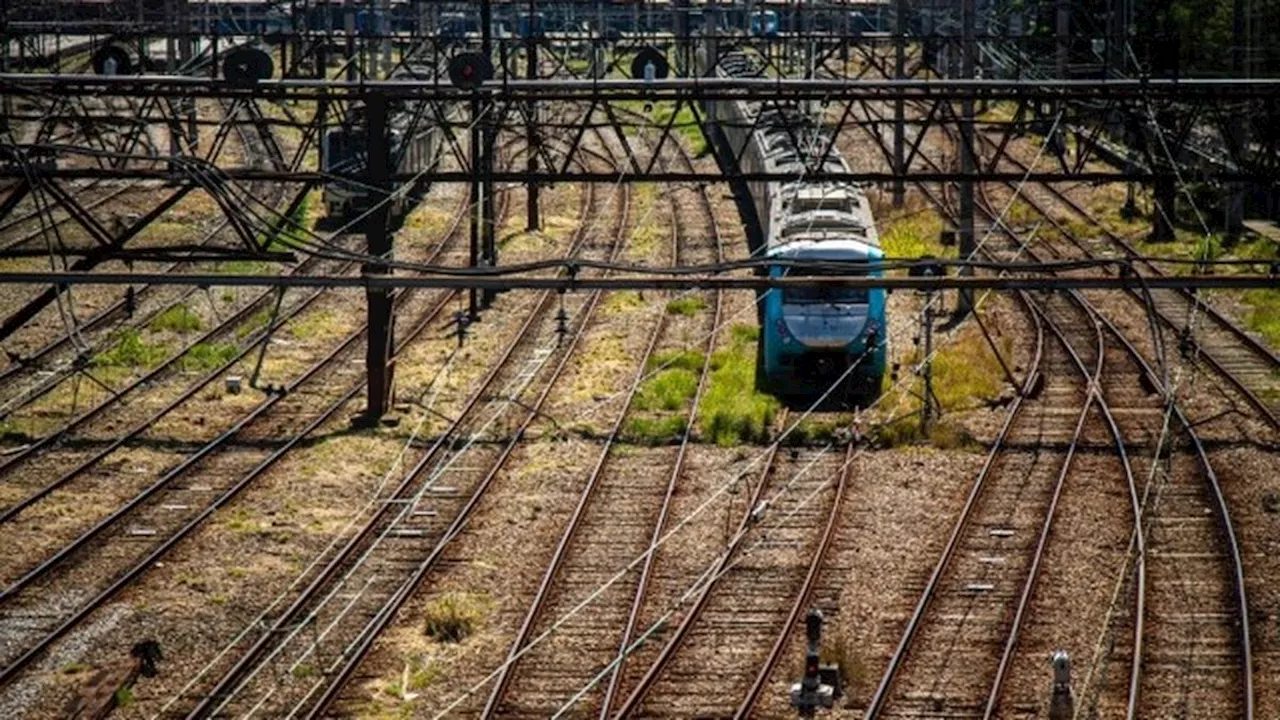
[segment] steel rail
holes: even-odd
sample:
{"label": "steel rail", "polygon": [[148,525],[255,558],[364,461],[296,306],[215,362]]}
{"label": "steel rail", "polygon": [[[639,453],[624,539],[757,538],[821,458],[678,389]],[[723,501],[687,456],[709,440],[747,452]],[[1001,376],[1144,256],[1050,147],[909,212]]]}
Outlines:
{"label": "steel rail", "polygon": [[[385,503],[336,554],[284,611],[273,620],[271,630],[262,634],[219,679],[213,687],[186,716],[192,718],[215,714],[252,679],[253,675],[283,647],[275,642],[288,642],[281,631],[309,608],[353,557],[362,562],[357,553],[384,523],[390,512],[391,503]],[[549,306],[551,295],[545,293],[475,390],[464,403],[461,410],[403,478],[390,496],[397,499],[404,497],[431,463],[485,398],[487,391],[524,341],[536,321]],[[468,516],[504,463],[524,429],[531,423],[565,365],[585,326],[585,322],[580,325],[571,345],[533,409],[529,410],[520,427],[460,513],[460,518]],[[588,209],[594,204],[593,189],[589,186],[583,197],[580,223],[570,243],[574,253],[586,240]],[[339,677],[327,688],[321,702],[338,692],[346,680]],[[447,532],[428,562],[433,567],[441,549],[452,538]],[[394,595],[387,603],[395,603],[398,597]],[[380,630],[368,638],[369,644]],[[424,577],[426,569],[420,568]]]}
{"label": "steel rail", "polygon": [[[1216,326],[1223,329],[1245,349],[1266,363],[1272,371],[1280,369],[1280,356],[1206,301],[1195,296],[1185,288],[1174,288],[1186,304],[1203,310]],[[1219,358],[1201,346],[1198,352],[1216,373],[1228,381],[1261,416],[1273,428],[1280,430],[1280,415]],[[1132,260],[1142,262],[1156,277],[1166,275],[1156,264],[1142,257],[1128,241],[1113,232],[1062,191],[1049,185],[1043,185],[1047,190],[1074,213],[1100,229],[1110,242]],[[1096,258],[1097,254],[1059,221],[1042,203],[1024,193],[1021,197],[1073,245],[1089,258]],[[1176,332],[1182,329],[1180,324],[1156,307],[1154,314],[1166,326]],[[1137,302],[1145,306],[1141,288],[1125,288],[1130,296]],[[1026,168],[1025,164],[1006,153],[1003,157],[1009,159],[1015,167]],[[993,141],[979,134],[988,144]]]}
{"label": "steel rail", "polygon": [[[1253,677],[1253,659],[1247,590],[1244,577],[1244,566],[1238,538],[1222,488],[1204,445],[1195,429],[1195,425],[1176,403],[1172,403],[1172,411],[1193,446],[1215,509],[1215,514],[1226,542],[1231,564],[1229,571],[1238,614],[1236,632],[1240,647],[1240,661],[1244,702],[1244,720],[1253,720],[1255,712],[1255,695]],[[1163,382],[1141,353],[1110,319],[1098,313],[1098,317],[1108,333],[1121,343],[1155,388],[1167,397],[1171,391]]]}
{"label": "steel rail", "polygon": [[[302,431],[270,454],[196,516],[74,613],[0,672],[0,684],[7,682],[85,618],[139,576],[160,557],[192,532],[217,509],[232,499],[318,426],[331,417],[364,387],[366,380],[354,384],[334,403],[306,425]],[[159,491],[174,478],[225,443],[282,399],[326,368],[366,333],[367,323],[349,335],[339,345],[278,393],[272,396],[158,481],[72,543],[81,547],[131,508],[140,505],[145,498]],[[406,335],[396,354],[421,334],[447,307],[451,294],[445,294]],[[456,236],[461,219],[461,213],[455,217],[449,236]],[[69,556],[73,550],[68,547],[57,553],[62,558]],[[432,254],[440,254],[447,243],[443,241]],[[12,594],[12,589],[7,589],[0,599],[7,600]],[[46,562],[48,572],[55,564]]]}
{"label": "steel rail", "polygon": [[[486,720],[498,714],[501,704],[518,669],[527,643],[537,623],[546,611],[547,602],[571,544],[577,536],[588,508],[595,499],[605,473],[611,451],[622,431],[623,423],[646,374],[647,364],[654,351],[666,325],[665,315],[661,315],[651,330],[635,372],[614,421],[560,537],[503,663],[480,716]],[[671,243],[673,255],[678,251],[680,236],[674,221],[674,211]]]}
{"label": "steel rail", "polygon": [[[1195,430],[1195,426],[1169,395],[1170,390],[1130,339],[1107,317],[1078,292],[1072,292],[1067,295],[1082,311],[1093,318],[1098,325],[1120,343],[1129,357],[1136,363],[1153,387],[1168,399],[1170,409],[1195,449],[1198,462],[1202,469],[1221,533],[1226,541],[1230,563],[1229,573],[1238,613],[1237,639],[1240,644],[1241,688],[1246,720],[1254,718],[1255,698],[1253,680],[1252,646],[1250,637],[1247,592],[1239,543],[1222,489],[1204,446]],[[1141,664],[1142,643],[1135,642],[1134,673],[1131,680],[1128,716],[1131,720],[1139,716],[1140,689],[1141,677],[1137,674]],[[1137,533],[1137,550],[1140,575],[1138,612],[1141,616],[1145,596],[1141,574],[1144,570],[1145,547],[1142,538],[1144,531],[1139,523]],[[1004,676],[1003,665],[989,696],[985,716],[990,719],[995,713]],[[1006,648],[1006,661],[1010,658],[1016,644],[1016,636],[1012,636]],[[1131,481],[1131,498],[1134,502],[1135,518],[1138,512],[1136,485]],[[1061,231],[1080,248],[1083,244],[1071,234]],[[995,218],[989,207],[982,207],[985,214]],[[1011,230],[1004,226],[1002,233],[1011,234]]]}
{"label": "steel rail", "polygon": [[[322,716],[336,699],[377,638],[437,564],[445,550],[467,525],[475,508],[503,467],[527,429],[538,414],[567,365],[591,320],[602,293],[597,291],[592,293],[582,312],[583,319],[548,380],[508,443],[503,448],[499,456],[426,558],[421,562],[395,595],[385,603],[353,644],[345,652],[346,661],[328,684],[321,696],[306,714],[308,720]],[[621,252],[630,202],[629,190],[624,184],[623,196],[611,254],[615,257]],[[551,293],[544,293],[529,322],[551,303]]]}
{"label": "steel rail", "polygon": [[[618,694],[631,643],[646,599],[656,560],[656,548],[665,533],[672,499],[683,471],[699,407],[710,377],[710,361],[715,343],[716,329],[720,327],[723,313],[723,293],[716,291],[711,326],[713,330],[708,336],[704,353],[704,359],[683,434],[681,440],[649,543],[649,550],[644,560],[629,614],[619,645],[619,658],[612,669],[599,714],[600,720],[606,719]],[[717,260],[723,260],[723,242],[706,187],[701,184],[698,189],[700,202],[714,237]],[[682,143],[677,145],[683,159],[692,168],[692,161]],[[772,464],[772,454],[766,468]]]}
{"label": "steel rail", "polygon": [[[1105,399],[1096,388],[1097,377],[1089,381],[1088,369],[1062,331],[1026,292],[1018,295],[1034,318],[1043,317],[1090,385],[1070,449],[1070,453],[1059,476],[1037,545],[1029,574],[1024,582],[1023,592],[998,665],[995,680],[989,692],[984,717],[989,717],[995,706],[1025,614],[1024,610],[1034,587],[1051,524],[1071,456],[1075,450],[1090,403],[1096,402],[1109,426],[1121,460],[1128,486],[1137,536],[1138,551],[1135,623],[1135,653],[1130,676],[1131,719],[1136,703],[1141,667],[1141,635],[1144,619],[1145,587],[1145,568],[1141,561],[1145,548],[1141,535],[1141,514],[1136,485],[1121,435]],[[868,720],[878,716],[886,704],[893,679],[905,662],[905,655],[940,576],[941,561],[931,577],[903,636],[864,715]],[[943,556],[944,562],[953,551],[962,524],[969,513],[978,487],[977,483],[949,540]],[[976,203],[977,207],[1004,233],[1016,240],[1015,236],[985,203]],[[952,211],[922,183],[916,184],[941,214],[951,215]],[[980,473],[980,479],[989,472],[994,455],[989,455]],[[1098,373],[1105,349],[1099,328]],[[878,133],[871,133],[873,139],[887,152]],[[1036,319],[1039,334],[1043,334],[1041,323]],[[922,155],[926,162],[933,165],[932,159]],[[1004,437],[1008,429],[1007,424],[999,438]],[[1088,316],[1090,309],[1082,308]],[[1020,403],[1021,395],[1014,401]]]}
{"label": "steel rail", "polygon": [[[132,582],[179,542],[195,530],[218,509],[231,500],[303,439],[336,413],[364,387],[362,380],[348,389],[338,399],[305,425],[303,429],[269,455],[183,526],[77,610],[35,644],[27,649],[0,672],[0,684],[11,681],[19,672],[40,656],[53,644]],[[215,441],[220,445],[306,381],[320,372],[364,335],[364,328],[353,333],[328,356],[315,364],[287,387],[285,392],[274,395]],[[442,302],[405,336],[406,344],[427,328],[447,305],[447,300]],[[212,444],[198,453],[201,458],[212,452]],[[178,467],[184,469],[191,466],[192,460]]]}
{"label": "steel rail", "polygon": [[[67,334],[58,337],[18,363],[13,364],[0,371],[0,383],[25,369],[34,368],[36,363],[49,354],[60,349],[70,342],[71,336]],[[51,391],[68,376],[67,372],[55,373],[37,387],[25,391],[26,395],[17,406],[5,407],[2,417],[22,408]],[[116,313],[126,307],[127,299],[121,298],[85,321],[80,327],[81,331],[90,331],[104,324]],[[175,299],[138,319],[134,327],[144,325],[155,317],[177,306],[198,291],[200,287],[193,287]],[[223,218],[211,229],[205,233],[199,245],[203,247],[213,241],[230,223],[229,219]],[[289,274],[301,273],[314,264],[309,258],[295,268],[290,269]],[[135,293],[135,302],[157,286],[146,284]],[[256,307],[267,299],[269,293],[265,292],[249,302],[251,306]],[[168,275],[184,265],[182,260],[168,266],[163,272]],[[185,355],[192,345],[185,348],[165,364]],[[276,203],[284,193],[281,187],[276,199]],[[7,463],[0,466],[0,474],[4,473]],[[242,142],[248,143],[240,130]],[[133,383],[125,389],[133,390]],[[225,320],[219,327],[226,327]]]}
{"label": "steel rail", "polygon": [[[697,597],[666,644],[613,716],[620,719],[632,716],[669,666],[708,604],[712,593],[741,548],[756,509],[768,483],[780,443],[775,441],[768,450],[763,470],[749,500],[730,544],[721,554],[707,575],[708,579],[703,585]],[[836,491],[825,527],[830,531],[843,495],[857,442],[851,439],[847,445],[844,460],[839,472]],[[800,593],[807,591],[805,585],[815,578],[815,566],[820,563],[817,555],[825,552],[831,536],[830,532],[824,532],[810,558],[809,572],[801,582]],[[779,422],[785,427],[789,413],[784,409]]]}

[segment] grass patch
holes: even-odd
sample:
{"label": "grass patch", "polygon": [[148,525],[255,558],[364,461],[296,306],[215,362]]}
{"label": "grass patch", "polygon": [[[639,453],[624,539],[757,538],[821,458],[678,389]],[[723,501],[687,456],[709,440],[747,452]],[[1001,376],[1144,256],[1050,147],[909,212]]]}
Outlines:
{"label": "grass patch", "polygon": [[890,220],[882,226],[880,237],[881,246],[886,256],[892,258],[916,258],[928,255],[938,257],[955,256],[956,249],[944,247],[940,241],[940,235],[944,227],[943,218],[934,209],[923,209],[904,216]]}
{"label": "grass patch", "polygon": [[644,306],[644,299],[638,291],[629,290],[608,293],[601,304],[600,312],[606,315],[611,315]]}
{"label": "grass patch", "polygon": [[120,687],[114,694],[117,707],[122,708],[132,705],[135,699],[132,689],[129,687]]}
{"label": "grass patch", "polygon": [[798,423],[787,437],[787,443],[794,445],[821,445],[830,443],[836,440],[839,432],[848,426],[847,422],[820,419],[815,417],[808,417]]}
{"label": "grass patch", "polygon": [[682,408],[695,393],[698,382],[698,374],[681,367],[669,367],[657,373],[643,382],[638,390],[634,404],[638,410],[663,410],[672,411]]}
{"label": "grass patch", "polygon": [[1280,347],[1280,290],[1268,289],[1253,289],[1245,292],[1242,297],[1242,301],[1250,307],[1245,321],[1249,328],[1259,333],[1267,343],[1273,347]]}
{"label": "grass patch", "polygon": [[756,326],[736,325],[731,328],[729,346],[713,354],[708,388],[703,399],[700,428],[703,438],[725,447],[745,442],[755,442],[765,439],[780,404],[773,396],[757,392],[755,388],[755,345],[759,332]]}
{"label": "grass patch", "polygon": [[678,415],[668,415],[659,417],[632,417],[625,422],[622,432],[624,439],[629,442],[641,445],[655,446],[667,443],[682,437],[687,428],[687,421],[685,417]]}
{"label": "grass patch", "polygon": [[485,596],[459,592],[447,592],[427,603],[424,613],[426,634],[437,641],[449,643],[459,643],[474,633],[491,607],[491,601]]}
{"label": "grass patch", "polygon": [[168,353],[162,344],[147,343],[137,329],[129,328],[114,333],[114,343],[111,349],[99,353],[92,358],[92,364],[101,367],[154,367],[160,364]]}
{"label": "grass patch", "polygon": [[313,223],[310,210],[313,200],[320,192],[313,190],[303,197],[293,211],[287,216],[273,216],[268,231],[258,237],[258,247],[267,252],[284,252],[291,251],[309,238]]}
{"label": "grass patch", "polygon": [[261,261],[239,260],[220,262],[216,265],[215,272],[224,274],[237,275],[265,274],[273,267],[272,263]]}
{"label": "grass patch", "polygon": [[229,343],[204,342],[194,345],[182,358],[179,363],[182,370],[195,371],[210,371],[232,361],[239,352],[238,346]]}
{"label": "grass patch", "polygon": [[271,308],[263,308],[252,315],[243,322],[236,330],[236,339],[243,340],[268,325],[271,319],[272,313]]}
{"label": "grass patch", "polygon": [[690,350],[679,350],[656,354],[651,356],[646,368],[651,372],[660,369],[679,368],[696,373],[701,371],[704,358],[703,354]]}
{"label": "grass patch", "polygon": [[671,315],[692,316],[702,310],[706,309],[707,305],[704,299],[698,296],[690,296],[673,300],[667,303],[666,308],[666,314]]}
{"label": "grass patch", "polygon": [[169,331],[183,333],[202,330],[203,324],[199,316],[195,313],[184,303],[179,303],[156,316],[149,324],[150,329],[158,331]]}
{"label": "grass patch", "polygon": [[335,316],[331,311],[321,310],[302,317],[293,323],[290,329],[290,334],[297,339],[312,339],[334,334],[337,329],[334,324]]}

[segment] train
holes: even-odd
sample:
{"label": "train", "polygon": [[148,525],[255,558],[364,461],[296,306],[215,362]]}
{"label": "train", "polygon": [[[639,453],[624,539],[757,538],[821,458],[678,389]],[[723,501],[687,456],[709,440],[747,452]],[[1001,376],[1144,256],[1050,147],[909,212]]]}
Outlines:
{"label": "train", "polygon": [[[338,218],[356,215],[372,207],[378,194],[362,182],[367,164],[367,124],[359,108],[354,108],[344,123],[325,132],[321,145],[321,169],[325,174],[338,177],[324,184],[323,199],[328,217]],[[390,174],[395,175],[429,171],[440,163],[444,132],[424,101],[393,101],[388,108]],[[390,211],[393,219],[402,218],[405,213],[429,188],[426,183],[418,182],[407,191],[395,194]],[[392,79],[415,79],[433,81],[435,70],[418,66],[406,66],[392,74]],[[399,181],[392,181],[392,191],[400,189]]]}
{"label": "train", "polygon": [[[758,304],[760,332],[757,348],[756,387],[785,400],[809,400],[827,393],[841,403],[867,407],[880,396],[888,358],[885,289],[792,289],[763,291]],[[754,238],[752,252],[771,260],[821,263],[809,268],[767,263],[765,270],[770,277],[837,275],[882,276],[876,264],[884,258],[868,197],[862,187],[848,182],[792,180],[738,182],[739,207]],[[720,157],[738,158],[742,173],[775,173],[804,178],[804,157],[813,149],[826,147],[831,138],[799,108],[728,99],[706,101],[704,107]],[[699,51],[699,69],[723,76],[759,76],[760,65],[741,52],[729,53],[710,69],[706,49]],[[847,162],[834,150],[823,159],[823,172],[848,172]],[[806,127],[804,132],[794,132],[786,128]]]}

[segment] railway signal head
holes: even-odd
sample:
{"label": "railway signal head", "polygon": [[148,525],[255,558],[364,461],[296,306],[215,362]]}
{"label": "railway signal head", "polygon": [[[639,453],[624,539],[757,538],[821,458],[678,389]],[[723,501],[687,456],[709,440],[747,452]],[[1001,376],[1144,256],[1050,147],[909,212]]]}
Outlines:
{"label": "railway signal head", "polygon": [[654,47],[649,46],[641,49],[633,59],[630,67],[632,77],[650,82],[667,78],[670,71],[669,63],[664,55]]}
{"label": "railway signal head", "polygon": [[462,53],[452,58],[449,63],[448,72],[451,83],[457,88],[467,90],[475,89],[488,80],[492,79],[494,72],[493,66],[488,57],[478,53]]}
{"label": "railway signal head", "polygon": [[100,75],[127,75],[132,73],[132,64],[128,53],[121,47],[114,45],[106,45],[97,51],[92,58],[92,65],[96,73]]}
{"label": "railway signal head", "polygon": [[235,50],[227,54],[223,64],[223,76],[229,83],[250,85],[262,80],[270,79],[274,72],[274,64],[270,55],[264,51],[255,48],[243,47]]}

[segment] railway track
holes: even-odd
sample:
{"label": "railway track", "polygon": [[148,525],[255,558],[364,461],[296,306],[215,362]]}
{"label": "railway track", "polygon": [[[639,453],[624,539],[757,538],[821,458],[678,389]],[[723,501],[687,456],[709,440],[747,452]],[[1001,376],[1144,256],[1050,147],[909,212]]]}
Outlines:
{"label": "railway track", "polygon": [[[201,290],[197,288],[184,289],[156,288],[144,285],[135,290],[131,297],[125,296],[111,302],[88,318],[77,322],[74,342],[71,331],[64,333],[10,364],[0,372],[0,380],[6,389],[13,388],[17,391],[7,396],[0,408],[0,418],[9,419],[11,415],[50,393],[64,381],[87,369],[94,354],[103,350],[121,329],[142,329],[157,317],[191,300]],[[284,194],[282,185],[266,184],[262,187],[250,186],[249,192],[267,198],[264,202],[271,206],[278,205]],[[256,147],[264,141],[247,134],[231,117],[240,111],[227,107],[228,121],[223,130],[235,129],[244,148]],[[205,232],[197,245],[203,247],[214,243],[231,222],[225,218],[216,222]],[[132,393],[138,382],[108,393],[108,402],[119,399],[113,396]],[[308,272],[315,263],[309,259],[291,272]],[[249,305],[260,305],[270,295],[264,292],[251,299]],[[167,361],[164,365],[177,361],[194,345],[188,345]],[[271,153],[245,153],[252,156],[249,163],[259,165],[263,156]],[[129,321],[123,324],[112,324],[123,313],[130,313]],[[235,315],[244,307],[230,306],[222,309]],[[166,270],[174,270],[184,263],[175,261]]]}
{"label": "railway track", "polygon": [[[1132,575],[1122,576],[1127,604],[1118,590],[1098,648],[1109,642],[1109,650],[1084,654],[1090,707],[1107,715],[1153,717],[1197,707],[1216,716],[1253,717],[1252,665],[1243,566],[1229,513],[1208,458],[1191,424],[1177,406],[1166,379],[1154,371],[1137,348],[1079,293],[1022,298],[1029,313],[1049,327],[1083,378],[1089,376],[1090,356],[1077,348],[1093,346],[1097,371],[1090,392],[1120,458],[1132,508]],[[1038,619],[1043,635],[1065,634],[1042,630],[1044,625],[1069,625],[1037,598],[1032,572],[1018,597],[1016,610],[996,614],[998,621],[1013,623],[1007,633],[992,635],[1003,649],[984,702],[979,691],[956,698],[940,697],[936,688],[952,688],[937,669],[918,674],[935,692],[899,691],[894,699],[927,704],[914,713],[958,712],[991,718],[1001,707],[1037,707],[1026,669],[1026,652],[1019,653],[1019,634],[1028,616]],[[931,598],[931,582],[912,616],[901,643],[867,709],[867,718],[894,714],[890,694]],[[1148,479],[1163,477],[1175,488],[1173,512],[1162,519],[1150,501],[1153,482],[1142,488],[1133,468],[1144,461],[1126,450],[1126,443],[1154,451]],[[1194,457],[1170,450],[1168,471],[1157,473],[1166,430],[1161,418],[1175,419]],[[933,645],[932,655],[946,658],[959,647],[973,647],[974,638],[960,627],[950,632],[951,647]],[[1014,657],[1022,657],[1019,705],[1004,696]],[[1040,568],[1053,512],[1047,514],[1031,567]],[[1180,558],[1194,558],[1200,571],[1191,579],[1177,572]],[[1162,550],[1147,542],[1165,523],[1173,525]],[[1014,252],[1039,259],[1002,223],[995,230],[1019,242]],[[1103,357],[1109,345],[1119,350],[1120,360],[1112,359],[1103,373]],[[997,215],[986,201],[979,208],[994,225]],[[1119,636],[1122,627],[1131,633],[1127,650]],[[1128,666],[1128,673],[1106,670],[1114,665]],[[945,204],[932,195],[933,203],[946,214]],[[1111,401],[1118,397],[1123,412],[1113,410]],[[1061,491],[1054,492],[1051,508],[1056,507]],[[951,543],[938,568],[945,568]]]}
{"label": "railway track", "polygon": [[[360,326],[278,391],[270,395],[151,484],[7,588],[0,597],[0,612],[15,631],[7,637],[0,683],[11,681],[44,651],[137,578],[161,556],[196,529],[317,428],[339,414],[364,386],[363,381],[346,383],[366,328]],[[400,348],[404,348],[442,315],[452,294],[441,293],[432,298],[415,293],[403,293],[396,308],[401,315],[414,318]],[[461,238],[459,213],[446,241],[434,250],[433,257]],[[198,472],[199,480],[188,477]]]}
{"label": "railway track", "polygon": [[[683,322],[680,315],[661,314],[649,332],[635,372],[576,504],[480,714],[484,717],[550,717],[570,710],[576,714],[579,701],[603,709],[616,685],[614,657],[630,644],[653,570],[654,548],[665,532],[670,505],[682,477],[699,404],[707,384],[716,329],[721,322],[722,296],[719,292],[704,295],[710,312],[702,312],[702,322]],[[636,472],[611,455],[642,382],[655,373],[651,359],[660,348],[679,348],[693,325],[699,328],[697,336],[706,338],[697,384],[687,409],[678,446],[661,455],[670,472]],[[676,264],[718,261],[722,256],[720,235],[704,187],[672,189],[670,254]],[[695,247],[693,240],[697,233],[712,240],[712,248]],[[680,162],[691,166],[692,162],[680,147]]]}
{"label": "railway track", "polygon": [[[1280,426],[1280,356],[1202,298],[1190,291],[1155,288],[1149,290],[1151,310],[1164,326],[1176,333],[1181,333],[1192,323],[1196,331],[1189,336],[1194,340],[1195,354],[1226,380],[1267,423],[1277,430]],[[1049,207],[1050,203],[1059,204],[1091,225],[1110,248],[1145,272],[1157,275],[1165,274],[1156,264],[1145,260],[1133,245],[1109,229],[1071,197],[1053,186],[1035,184],[1022,188],[1019,197],[1026,202],[1081,256],[1093,259],[1104,258],[1098,245],[1078,236]],[[1001,158],[1018,172],[1028,172],[1028,166],[1009,152]],[[1131,290],[1126,294],[1144,310],[1149,303],[1141,291]],[[986,146],[994,146],[994,141],[979,134]]]}
{"label": "railway track", "polygon": [[[267,632],[259,635],[220,674],[210,689],[197,691],[201,699],[187,717],[201,717],[252,708],[270,713],[287,712],[313,717],[324,713],[341,695],[344,686],[378,636],[428,574],[436,568],[448,544],[460,533],[531,423],[536,418],[588,325],[601,295],[594,292],[576,302],[576,324],[567,335],[558,332],[552,292],[539,294],[522,326],[443,432],[417,457],[410,470],[340,549],[336,549],[287,608],[272,618]],[[628,201],[624,192],[614,215],[617,222],[606,247],[593,238],[585,220],[573,237],[571,255],[616,258],[620,251]],[[278,671],[303,666],[322,668],[318,678],[305,676],[282,682]],[[585,195],[584,219],[596,201]]]}

